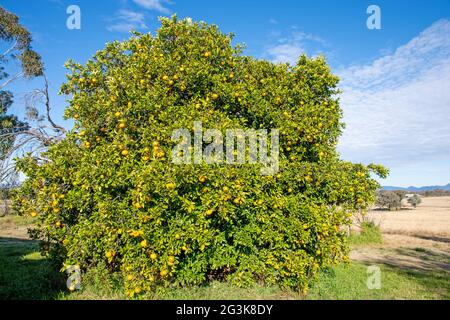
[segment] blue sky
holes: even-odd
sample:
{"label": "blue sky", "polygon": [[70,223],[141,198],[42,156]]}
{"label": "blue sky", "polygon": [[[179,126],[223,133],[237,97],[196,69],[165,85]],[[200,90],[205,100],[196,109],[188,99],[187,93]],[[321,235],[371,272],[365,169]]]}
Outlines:
{"label": "blue sky", "polygon": [[[101,0],[97,1],[55,0],[2,0],[1,5],[18,15],[23,23],[33,34],[35,48],[43,57],[51,87],[52,101],[55,106],[55,118],[61,119],[66,102],[65,98],[57,95],[60,85],[65,79],[64,62],[70,58],[83,63],[107,42],[129,38],[128,30],[134,28],[143,32],[154,32],[159,26],[158,16],[177,13],[179,17],[189,17],[218,25],[222,31],[236,33],[235,42],[246,44],[245,54],[277,62],[292,62],[302,52],[312,55],[324,54],[335,73],[341,77],[341,87],[344,91],[341,102],[347,127],[338,147],[343,158],[356,162],[378,162],[391,168],[391,175],[382,184],[398,186],[444,184],[450,183],[450,79],[450,0],[420,1],[406,0],[376,1],[300,1],[228,0],[218,1],[196,0]],[[16,82],[9,89],[17,93],[13,111],[22,114],[23,96],[30,88],[39,86],[40,81]],[[381,30],[370,30],[366,27],[367,7],[373,3],[381,8]],[[81,30],[70,30],[66,28],[67,7],[73,4],[81,8]]]}

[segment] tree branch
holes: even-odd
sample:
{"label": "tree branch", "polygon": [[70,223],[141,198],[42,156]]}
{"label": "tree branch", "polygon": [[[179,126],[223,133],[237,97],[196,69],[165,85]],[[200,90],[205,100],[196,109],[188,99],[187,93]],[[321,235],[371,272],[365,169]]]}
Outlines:
{"label": "tree branch", "polygon": [[44,92],[45,100],[46,112],[47,118],[49,122],[53,127],[56,131],[60,131],[61,132],[66,133],[66,129],[61,126],[57,125],[52,119],[50,115],[50,99],[48,89],[48,82],[47,78],[44,73],[44,76],[45,83]]}
{"label": "tree branch", "polygon": [[18,78],[21,78],[19,77],[23,76],[23,72],[21,72],[17,73],[17,74],[13,76],[2,84],[1,86],[0,84],[0,89],[2,89],[8,85],[10,83]]}

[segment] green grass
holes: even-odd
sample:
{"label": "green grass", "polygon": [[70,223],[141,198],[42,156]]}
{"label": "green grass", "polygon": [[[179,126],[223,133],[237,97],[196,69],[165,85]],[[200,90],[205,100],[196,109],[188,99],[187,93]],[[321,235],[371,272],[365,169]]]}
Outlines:
{"label": "green grass", "polygon": [[[319,281],[315,283],[307,294],[286,290],[273,286],[265,286],[259,285],[249,288],[237,288],[227,283],[213,282],[205,286],[181,288],[169,288],[141,297],[147,299],[213,299],[217,300],[230,299],[384,299],[450,299],[450,283],[448,279],[448,272],[439,269],[415,271],[397,266],[380,264],[381,272],[381,290],[371,290],[367,288],[367,266],[361,263],[353,263],[349,265],[340,265],[321,273]],[[81,291],[71,293],[66,289],[64,276],[48,260],[39,254],[37,243],[29,240],[0,237],[0,299],[125,299],[122,282],[119,275],[108,275],[103,268],[94,269],[83,275],[83,286]],[[372,227],[368,227],[360,235],[352,235],[352,243],[357,246],[374,243],[381,241]],[[411,254],[420,255],[422,261],[445,262],[447,258],[422,248],[411,249]],[[18,224],[26,225],[30,221],[25,218],[17,217],[8,217]],[[0,227],[6,221],[2,218],[0,222]]]}
{"label": "green grass", "polygon": [[[448,275],[444,272],[415,272],[381,265],[381,290],[371,290],[367,288],[367,266],[360,263],[353,263],[339,266],[322,273],[319,281],[313,285],[307,295],[274,287],[268,287],[259,285],[249,288],[237,288],[227,283],[214,282],[206,286],[182,288],[168,288],[162,291],[144,296],[145,299],[272,299],[422,299],[450,299],[450,285],[448,281]],[[36,250],[36,245],[25,241],[16,243],[6,243],[3,238],[0,242],[0,299],[125,299],[123,292],[122,283],[119,276],[106,276],[103,270],[93,270],[83,276],[83,287],[81,291],[70,294],[64,287],[64,282],[61,278],[61,274],[44,258]]]}
{"label": "green grass", "polygon": [[0,238],[0,299],[31,299],[36,300],[53,298],[54,293],[62,289],[64,283],[60,273],[49,261],[40,255],[37,244],[31,241],[9,238]]}
{"label": "green grass", "polygon": [[[205,286],[181,288],[169,288],[141,297],[147,299],[195,300],[200,299],[222,300],[227,299],[235,300],[250,299],[262,300],[267,299],[274,300],[323,299],[356,300],[361,299],[365,300],[382,299],[450,299],[450,286],[448,282],[448,275],[443,272],[422,273],[418,272],[409,272],[386,266],[380,266],[381,272],[381,289],[371,289],[367,288],[367,266],[361,263],[351,263],[353,264],[339,266],[322,273],[319,281],[314,285],[306,295],[299,292],[284,290],[274,286],[270,287],[259,285],[249,288],[237,288],[227,283],[214,282]],[[125,299],[119,278],[106,280],[102,276],[92,282],[92,274],[89,278],[82,291],[69,294],[59,294],[58,299]]]}
{"label": "green grass", "polygon": [[352,265],[346,266],[342,265],[332,269],[328,274],[324,274],[320,281],[313,287],[307,298],[312,299],[390,299],[450,299],[450,284],[448,281],[448,274],[443,271],[417,272],[407,271],[397,268],[383,265],[379,265],[381,273],[381,289],[367,289],[367,265],[360,263],[353,263]]}
{"label": "green grass", "polygon": [[380,228],[372,222],[362,222],[361,229],[360,233],[352,233],[349,238],[350,244],[354,246],[368,245],[373,244],[378,244],[382,243],[382,236]]}

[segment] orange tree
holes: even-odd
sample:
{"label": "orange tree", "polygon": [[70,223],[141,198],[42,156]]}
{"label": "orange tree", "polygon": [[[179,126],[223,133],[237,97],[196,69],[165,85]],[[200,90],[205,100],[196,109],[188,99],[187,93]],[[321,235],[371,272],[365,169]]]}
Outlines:
{"label": "orange tree", "polygon": [[[243,56],[240,48],[232,46],[232,36],[220,33],[217,27],[173,18],[161,20],[162,25],[155,36],[135,33],[128,41],[110,43],[84,65],[68,62],[68,79],[61,91],[72,96],[65,115],[75,121],[74,127],[64,140],[54,145],[39,159],[31,156],[18,160],[17,164],[27,177],[17,197],[17,208],[24,214],[35,216],[35,228],[31,231],[32,237],[42,240],[43,251],[67,265],[79,265],[83,270],[105,264],[110,272],[122,272],[127,294],[131,296],[167,285],[195,285],[214,279],[226,280],[243,287],[256,281],[304,290],[320,268],[345,260],[347,256],[346,236],[342,227],[349,224],[352,212],[366,208],[373,200],[378,184],[370,174],[386,175],[386,171],[382,166],[354,164],[340,160],[335,146],[343,127],[337,95],[338,78],[332,74],[323,58],[300,57],[296,65],[278,64]],[[272,176],[261,176],[259,165],[194,164],[172,165],[171,154],[175,142],[171,140],[172,131],[179,128],[193,128],[194,121],[203,121],[203,128],[215,128],[223,132],[229,128],[280,129],[280,171]]]}

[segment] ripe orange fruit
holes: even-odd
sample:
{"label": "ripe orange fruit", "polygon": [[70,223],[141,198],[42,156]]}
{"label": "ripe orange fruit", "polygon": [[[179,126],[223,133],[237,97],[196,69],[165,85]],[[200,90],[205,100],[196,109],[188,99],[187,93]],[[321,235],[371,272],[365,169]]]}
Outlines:
{"label": "ripe orange fruit", "polygon": [[56,227],[61,227],[61,223],[62,222],[58,221],[55,223]]}
{"label": "ripe orange fruit", "polygon": [[166,184],[166,188],[169,190],[171,190],[175,189],[176,185],[174,184],[176,183],[170,182]]}
{"label": "ripe orange fruit", "polygon": [[174,256],[169,256],[168,259],[168,261],[173,263],[175,260]]}
{"label": "ripe orange fruit", "polygon": [[114,115],[116,116],[114,117],[120,117],[122,115],[121,112],[117,111],[117,113],[116,111]]}
{"label": "ripe orange fruit", "polygon": [[155,156],[155,157],[159,158],[163,158],[165,156],[165,152],[161,150],[160,150],[154,154]]}
{"label": "ripe orange fruit", "polygon": [[219,98],[219,95],[215,93],[213,93],[212,96],[213,99],[215,100]]}
{"label": "ripe orange fruit", "polygon": [[199,182],[204,183],[206,181],[206,177],[202,175],[202,176],[199,177]]}
{"label": "ripe orange fruit", "polygon": [[160,273],[161,277],[165,277],[168,273],[169,272],[165,269],[163,269],[163,271],[162,269]]}
{"label": "ripe orange fruit", "polygon": [[132,275],[128,275],[127,278],[128,281],[130,281],[134,279],[134,276]]}
{"label": "ripe orange fruit", "polygon": [[148,245],[146,240],[144,240],[140,242],[140,246],[144,248],[148,246],[146,245]]}
{"label": "ripe orange fruit", "polygon": [[109,252],[106,252],[105,256],[108,258],[109,258],[113,257],[113,253],[111,251],[107,251]]}
{"label": "ripe orange fruit", "polygon": [[124,122],[120,122],[122,123],[119,123],[118,127],[121,129],[123,129],[127,126],[126,125]]}
{"label": "ripe orange fruit", "polygon": [[91,147],[91,143],[87,141],[84,143],[84,144],[86,148],[90,148]]}
{"label": "ripe orange fruit", "polygon": [[213,214],[213,210],[212,209],[208,209],[206,212],[206,215],[209,216]]}
{"label": "ripe orange fruit", "polygon": [[156,260],[157,258],[157,254],[156,253],[152,253],[151,252],[150,257],[152,260]]}
{"label": "ripe orange fruit", "polygon": [[204,53],[204,57],[209,58],[207,57],[211,56],[211,54],[209,51]]}
{"label": "ripe orange fruit", "polygon": [[129,151],[126,149],[125,149],[121,151],[121,154],[124,156],[128,156],[129,155]]}
{"label": "ripe orange fruit", "polygon": [[33,211],[32,213],[31,211],[31,215],[30,213],[31,217],[33,217],[33,218],[37,216],[39,214],[35,211]]}

